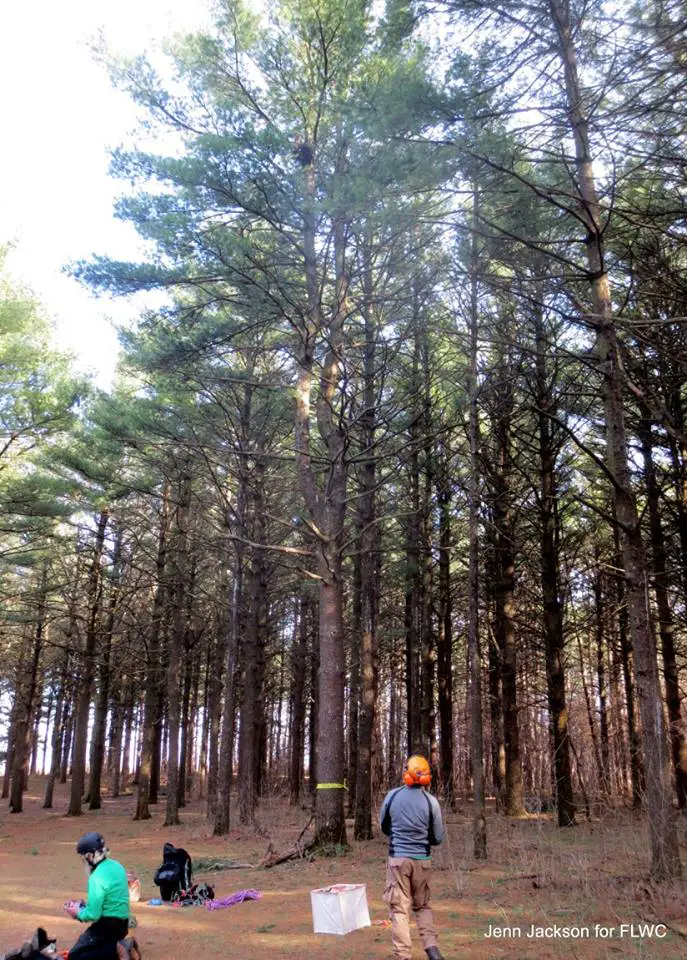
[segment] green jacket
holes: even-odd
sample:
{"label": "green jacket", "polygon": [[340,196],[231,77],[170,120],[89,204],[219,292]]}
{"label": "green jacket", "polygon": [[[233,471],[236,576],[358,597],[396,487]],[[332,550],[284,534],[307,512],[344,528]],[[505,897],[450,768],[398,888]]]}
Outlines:
{"label": "green jacket", "polygon": [[102,917],[110,917],[124,919],[129,919],[129,892],[126,872],[123,866],[115,860],[107,858],[96,865],[88,878],[87,903],[78,913],[77,920],[85,922],[93,922],[98,920]]}

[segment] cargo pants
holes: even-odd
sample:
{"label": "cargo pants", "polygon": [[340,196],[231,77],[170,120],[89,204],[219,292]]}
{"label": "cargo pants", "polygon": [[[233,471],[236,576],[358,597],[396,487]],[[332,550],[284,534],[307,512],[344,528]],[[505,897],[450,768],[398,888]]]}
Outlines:
{"label": "cargo pants", "polygon": [[386,884],[383,899],[389,906],[394,960],[412,960],[412,944],[410,932],[410,909],[415,915],[419,934],[424,951],[437,945],[437,937],[430,905],[430,888],[431,860],[417,860],[408,858],[390,857],[387,862]]}

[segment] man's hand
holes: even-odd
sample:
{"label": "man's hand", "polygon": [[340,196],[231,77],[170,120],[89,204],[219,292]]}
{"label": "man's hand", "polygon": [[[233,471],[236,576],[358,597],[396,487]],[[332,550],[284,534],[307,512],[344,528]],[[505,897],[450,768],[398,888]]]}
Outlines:
{"label": "man's hand", "polygon": [[79,901],[71,899],[65,902],[63,908],[66,913],[74,919],[77,919],[78,914],[85,904],[81,899]]}

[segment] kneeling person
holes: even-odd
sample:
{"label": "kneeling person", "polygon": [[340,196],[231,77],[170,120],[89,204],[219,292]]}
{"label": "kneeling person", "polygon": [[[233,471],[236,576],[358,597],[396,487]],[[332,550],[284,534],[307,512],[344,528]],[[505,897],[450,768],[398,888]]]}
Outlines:
{"label": "kneeling person", "polygon": [[71,901],[64,908],[73,918],[90,924],[71,949],[67,960],[140,960],[140,954],[135,940],[125,940],[129,924],[129,891],[126,871],[122,865],[109,857],[104,839],[99,833],[91,832],[84,835],[77,843],[77,851],[86,865],[88,877],[87,900],[85,904]]}

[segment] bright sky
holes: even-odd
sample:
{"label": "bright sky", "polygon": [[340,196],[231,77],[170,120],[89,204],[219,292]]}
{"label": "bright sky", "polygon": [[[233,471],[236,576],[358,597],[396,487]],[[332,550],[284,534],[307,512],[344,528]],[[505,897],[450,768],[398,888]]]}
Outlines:
{"label": "bright sky", "polygon": [[116,361],[117,340],[109,320],[122,322],[138,313],[137,303],[95,298],[61,270],[66,263],[97,253],[124,258],[135,258],[139,247],[134,228],[113,219],[112,202],[123,186],[108,177],[108,149],[124,142],[131,144],[136,121],[135,109],[126,96],[113,90],[105,70],[94,60],[88,45],[101,28],[111,50],[128,54],[144,52],[174,33],[202,27],[208,16],[208,0],[16,0],[0,4],[0,127],[3,145],[0,151],[0,244],[15,243],[8,264],[11,275],[29,284],[55,321],[57,344],[77,354],[80,368],[93,369],[101,386],[110,384]]}

